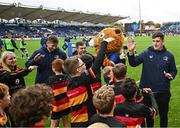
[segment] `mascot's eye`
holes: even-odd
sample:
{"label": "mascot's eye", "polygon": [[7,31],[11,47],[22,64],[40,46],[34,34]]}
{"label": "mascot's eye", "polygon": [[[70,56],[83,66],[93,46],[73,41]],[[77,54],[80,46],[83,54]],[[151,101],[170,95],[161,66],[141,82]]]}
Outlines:
{"label": "mascot's eye", "polygon": [[99,38],[103,38],[105,34],[103,33],[99,35]]}
{"label": "mascot's eye", "polygon": [[115,29],[115,33],[118,34],[122,33],[121,32],[121,30],[119,29]]}

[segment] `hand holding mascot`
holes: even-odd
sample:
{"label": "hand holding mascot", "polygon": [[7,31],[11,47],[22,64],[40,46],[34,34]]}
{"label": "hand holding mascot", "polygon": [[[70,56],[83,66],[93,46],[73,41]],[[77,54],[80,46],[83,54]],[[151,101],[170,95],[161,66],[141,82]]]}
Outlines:
{"label": "hand holding mascot", "polygon": [[118,28],[114,27],[109,27],[104,29],[100,32],[99,33],[97,36],[93,37],[91,41],[90,42],[91,46],[92,45],[92,43],[95,48],[95,50],[96,54],[97,54],[104,39],[106,39],[110,37],[115,39],[108,43],[108,44],[106,52],[106,56],[103,63],[103,66],[113,66],[115,64],[119,63],[120,59],[119,58],[120,50],[122,49],[124,40],[123,32]]}

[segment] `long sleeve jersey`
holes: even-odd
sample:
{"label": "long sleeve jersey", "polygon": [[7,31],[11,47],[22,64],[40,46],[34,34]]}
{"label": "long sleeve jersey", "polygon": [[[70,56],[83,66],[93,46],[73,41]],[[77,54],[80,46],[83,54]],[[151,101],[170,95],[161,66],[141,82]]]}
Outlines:
{"label": "long sleeve jersey", "polygon": [[128,53],[128,56],[129,64],[134,67],[139,66],[137,65],[143,64],[142,67],[142,71],[140,83],[140,87],[145,88],[152,88],[150,89],[154,92],[163,92],[170,91],[170,80],[164,76],[164,71],[171,74],[174,79],[177,73],[176,65],[175,62],[174,57],[164,46],[163,50],[159,51],[153,49],[153,47],[149,47],[149,48],[137,56],[131,55],[131,57]]}

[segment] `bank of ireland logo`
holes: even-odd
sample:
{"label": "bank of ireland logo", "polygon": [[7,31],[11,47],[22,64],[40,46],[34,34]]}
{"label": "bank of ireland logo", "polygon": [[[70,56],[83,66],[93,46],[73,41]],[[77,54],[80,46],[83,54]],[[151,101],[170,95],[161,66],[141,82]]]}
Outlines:
{"label": "bank of ireland logo", "polygon": [[17,78],[15,81],[16,84],[19,84],[20,82],[19,78],[18,80]]}

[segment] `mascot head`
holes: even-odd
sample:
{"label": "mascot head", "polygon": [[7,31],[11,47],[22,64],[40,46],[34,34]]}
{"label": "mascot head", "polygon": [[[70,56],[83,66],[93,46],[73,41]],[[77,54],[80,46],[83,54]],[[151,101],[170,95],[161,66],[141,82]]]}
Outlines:
{"label": "mascot head", "polygon": [[116,40],[114,40],[108,44],[107,49],[107,51],[105,52],[110,53],[121,51],[119,50],[121,49],[123,45],[124,37],[122,32],[119,28],[113,27],[111,28],[106,28],[104,29],[100,32],[99,32],[97,36],[93,37],[91,41],[89,42],[92,44],[93,44],[96,50],[97,53],[98,51],[100,46],[103,41],[103,39],[107,39],[105,38],[111,37],[115,39]]}

